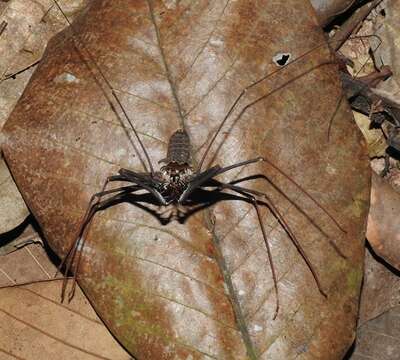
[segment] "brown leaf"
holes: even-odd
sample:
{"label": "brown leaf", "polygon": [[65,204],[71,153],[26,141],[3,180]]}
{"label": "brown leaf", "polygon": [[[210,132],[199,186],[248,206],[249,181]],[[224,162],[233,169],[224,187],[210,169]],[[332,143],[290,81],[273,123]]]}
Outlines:
{"label": "brown leaf", "polygon": [[6,288],[0,289],[0,331],[2,335],[0,339],[0,359],[14,358],[27,360],[42,359],[56,359],[81,360],[92,359],[127,360],[131,357],[124,351],[100,321],[82,293],[78,291],[72,302],[67,305],[59,303],[60,287],[60,281],[40,283],[14,288]]}
{"label": "brown leaf", "polygon": [[[162,359],[211,358],[226,359],[339,358],[351,343],[354,333],[362,271],[364,230],[369,198],[369,166],[364,143],[344,103],[337,109],[341,86],[330,57],[309,5],[292,0],[278,4],[266,1],[114,1],[96,0],[75,25],[80,40],[74,43],[67,31],[51,41],[45,57],[5,127],[6,141],[3,149],[18,184],[51,245],[62,256],[74,240],[91,195],[101,189],[106,177],[117,172],[120,167],[142,171],[143,153],[133,150],[124,130],[104,96],[110,92],[91,58],[97,59],[101,72],[112,85],[131,118],[154,162],[164,158],[168,139],[183,124],[190,134],[196,160],[234,101],[245,87],[278,69],[273,59],[278,53],[290,53],[293,62],[247,92],[242,98],[213,147],[208,159],[226,165],[260,156],[267,157],[313,195],[347,232],[343,233],[331,218],[298,188],[272,167],[261,163],[228,174],[220,179],[231,180],[254,174],[268,175],[281,192],[262,179],[242,184],[267,192],[292,228],[304,248],[328,295],[326,300],[319,291],[309,269],[284,230],[267,209],[262,211],[279,281],[281,311],[274,322],[275,299],[269,262],[256,214],[251,205],[242,201],[224,201],[191,216],[183,223],[172,221],[164,225],[155,217],[136,206],[135,198],[96,214],[83,249],[79,280],[90,300],[117,338],[139,359]],[[348,256],[344,259],[333,249],[324,233]],[[332,114],[336,114],[329,142],[328,131]],[[312,49],[307,57],[300,56]]]}
{"label": "brown leaf", "polygon": [[16,186],[3,159],[0,156],[0,196],[1,200],[0,211],[0,234],[10,231],[22,223],[29,214],[29,212]]}
{"label": "brown leaf", "polygon": [[[60,300],[61,288],[61,280],[53,277],[56,272],[56,268],[49,258],[41,245],[35,242],[6,255],[0,256],[0,331],[2,335],[0,341],[0,356],[1,360],[7,354],[21,359],[29,360],[53,358],[56,351],[58,359],[114,359],[130,359],[129,355],[124,351],[98,319],[83,293],[79,291],[70,304],[61,304]],[[40,241],[29,227],[17,240],[21,243],[22,238]]]}
{"label": "brown leaf", "polygon": [[363,325],[370,320],[377,317],[400,304],[400,279],[399,275],[388,269],[382,261],[377,261],[378,257],[374,258],[370,251],[366,251],[364,280],[362,289],[359,320],[359,326]]}
{"label": "brown leaf", "polygon": [[387,262],[394,267],[400,270],[400,225],[398,221],[400,210],[400,194],[395,191],[384,179],[373,173],[372,179],[371,202],[371,208],[369,214],[367,232],[367,237],[375,252]]}
{"label": "brown leaf", "polygon": [[400,14],[400,3],[396,0],[390,0],[383,3],[386,16],[378,22],[374,24],[374,28],[377,38],[374,40],[375,44],[381,44],[375,53],[375,58],[378,66],[387,65],[391,68],[393,75],[386,81],[379,84],[378,89],[383,92],[387,97],[391,96],[394,101],[399,101],[400,85],[400,64],[399,60],[400,56],[400,51],[398,45],[397,45],[400,40],[400,25],[398,21]]}
{"label": "brown leaf", "polygon": [[310,0],[316,10],[319,21],[322,26],[327,25],[335,17],[346,10],[351,7],[355,0]]}
{"label": "brown leaf", "polygon": [[28,216],[24,222],[10,232],[0,235],[0,255],[7,255],[16,251],[22,248],[27,245],[34,244],[38,244],[44,246],[42,239],[40,238],[30,222],[32,216]]}
{"label": "brown leaf", "polygon": [[398,360],[400,351],[400,323],[399,319],[400,315],[400,307],[399,305],[375,319],[368,322],[360,328],[354,353],[349,360],[369,360],[373,359],[386,360]]}
{"label": "brown leaf", "polygon": [[56,269],[53,264],[49,259],[41,245],[37,242],[28,245],[18,250],[8,254],[0,256],[1,263],[0,268],[0,286],[7,286],[32,282],[41,281],[52,279],[56,272]]}

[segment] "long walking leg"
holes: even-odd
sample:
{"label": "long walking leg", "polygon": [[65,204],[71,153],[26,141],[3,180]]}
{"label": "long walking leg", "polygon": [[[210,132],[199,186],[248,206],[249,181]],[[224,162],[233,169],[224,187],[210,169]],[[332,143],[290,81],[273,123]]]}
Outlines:
{"label": "long walking leg", "polygon": [[[68,302],[72,299],[74,295],[76,287],[77,274],[78,274],[83,250],[86,239],[86,235],[88,234],[91,222],[91,220],[96,212],[100,209],[108,206],[112,204],[117,200],[121,199],[125,195],[130,193],[136,189],[129,191],[123,191],[103,201],[97,202],[99,203],[94,204],[88,217],[87,226],[84,228],[82,233],[75,248],[74,257],[77,251],[78,254],[75,267],[73,271],[74,275],[73,276],[73,280],[71,288],[68,294]],[[64,290],[64,296],[65,294],[65,288]],[[136,187],[139,189],[141,187]]]}
{"label": "long walking leg", "polygon": [[[64,268],[64,273],[68,274],[74,262],[78,250],[82,250],[85,238],[85,235],[89,229],[92,217],[99,207],[105,206],[118,198],[120,195],[129,193],[141,189],[141,186],[135,185],[125,186],[110,190],[104,190],[109,182],[114,180],[113,177],[108,178],[103,186],[103,190],[93,195],[90,200],[87,209],[78,229],[76,237],[57,270]],[[69,301],[72,299],[76,281],[77,269],[75,269],[73,276],[73,285],[68,297]],[[67,283],[67,278],[63,282],[61,296],[61,301],[64,300]],[[114,193],[119,193],[102,202],[100,197]],[[79,265],[80,256],[76,263]]]}
{"label": "long walking leg", "polygon": [[[101,199],[102,196],[120,191],[123,189],[119,188],[110,190],[105,190],[109,182],[114,181],[127,181],[121,176],[117,175],[108,177],[102,187],[101,191],[92,195],[90,199],[84,216],[78,228],[77,235],[73,238],[78,239],[81,232],[83,228],[89,212],[93,204],[96,199]],[[63,259],[58,267],[57,275],[58,271],[66,265],[72,251],[75,246],[75,240],[71,245]]]}
{"label": "long walking leg", "polygon": [[258,157],[253,159],[252,159],[228,166],[221,168],[215,176],[219,175],[226,172],[236,168],[244,166],[250,164],[260,162],[264,162],[271,166],[275,170],[278,172],[288,180],[299,189],[332,220],[335,224],[343,233],[347,233],[346,231],[330,213],[325,207],[321,204],[308,192],[285,172],[278,167],[265,157]]}
{"label": "long walking leg", "polygon": [[[283,190],[273,182],[270,178],[265,175],[261,175],[260,177],[253,177],[242,179],[238,181],[233,181],[228,184],[235,185],[243,181],[249,180],[253,180],[257,178],[260,178],[266,181],[285,198],[301,213],[305,216],[312,225],[328,240],[329,244],[335,251],[338,255],[347,260],[347,257],[338,247],[332,239],[313,219],[299,206],[285,194]],[[246,191],[260,197],[265,198],[271,203],[272,203],[271,199],[265,193],[249,189]]]}
{"label": "long walking leg", "polygon": [[274,266],[270,247],[267,235],[262,219],[261,213],[259,207],[258,202],[255,196],[244,191],[238,191],[239,187],[232,185],[219,182],[218,181],[219,185],[218,185],[221,189],[225,188],[233,190],[247,197],[252,203],[256,211],[258,220],[263,238],[266,248],[271,271],[273,280],[276,300],[276,306],[274,314],[273,319],[276,319],[279,309],[279,302],[278,283]]}
{"label": "long walking leg", "polygon": [[259,201],[255,196],[262,197],[265,201],[265,203],[275,217],[284,229],[302,257],[313,276],[319,291],[326,299],[327,295],[322,288],[319,278],[314,268],[300,243],[291,228],[277,208],[275,206],[270,198],[266,194],[242,187],[220,182],[218,187],[221,189],[229,189],[247,197],[253,204],[256,210],[258,219],[266,247],[274,284],[276,299],[276,308],[274,318],[275,319],[279,310],[279,297],[276,273],[273,263],[270,247],[261,216],[259,208]]}
{"label": "long walking leg", "polygon": [[264,225],[263,224],[262,218],[259,207],[257,201],[255,197],[250,195],[249,198],[252,198],[251,199],[256,211],[258,219],[261,229],[264,241],[266,246],[268,258],[269,259],[270,267],[273,279],[276,299],[276,305],[275,312],[273,318],[275,320],[278,314],[279,310],[279,302],[278,283],[274,266],[270,247]]}
{"label": "long walking leg", "polygon": [[262,197],[265,201],[272,213],[282,226],[290,238],[305,262],[310,270],[313,276],[319,290],[321,294],[325,297],[327,297],[327,295],[322,288],[319,278],[314,268],[300,243],[291,228],[282,215],[276,207],[268,196],[264,193],[258,192],[242,187],[229,184],[221,183],[221,188],[225,188],[230,189],[250,198],[251,200],[256,195]]}
{"label": "long walking leg", "polygon": [[[206,185],[210,180],[215,180],[213,178],[227,171],[250,164],[262,161],[266,162],[279,172],[294,184],[334,222],[342,232],[347,233],[328,211],[303,188],[284,172],[277,167],[272,163],[264,158],[259,157],[257,158],[248,160],[222,168],[217,165],[195,176],[189,186],[184,192],[179,200],[179,203],[184,203],[191,193],[198,188]],[[332,248],[336,251],[338,255],[345,259],[348,258],[338,247],[327,233],[302,209],[291,199],[286,195],[282,189],[278,186],[266,175],[262,175],[261,178],[269,183],[297,209],[304,215],[313,226],[325,236]],[[248,192],[255,194],[255,195],[265,197],[266,195],[262,193],[248,189]],[[230,182],[229,184],[233,185],[238,182]],[[246,178],[241,181],[250,180],[250,178]]]}

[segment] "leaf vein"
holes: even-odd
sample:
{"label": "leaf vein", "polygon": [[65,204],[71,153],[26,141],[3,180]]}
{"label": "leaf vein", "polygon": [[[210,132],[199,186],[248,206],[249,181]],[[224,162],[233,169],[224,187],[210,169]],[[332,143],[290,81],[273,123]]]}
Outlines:
{"label": "leaf vein", "polygon": [[59,342],[66,346],[92,356],[99,359],[108,360],[112,360],[112,359],[95,353],[84,349],[77,346],[47,332],[36,326],[24,320],[17,317],[1,308],[0,307],[0,312],[4,313],[7,316],[24,325],[33,329],[47,337]]}
{"label": "leaf vein", "polygon": [[229,4],[231,0],[227,0],[223,8],[221,13],[215,23],[208,37],[197,53],[192,62],[181,78],[180,78],[178,84],[177,82],[177,86],[184,81],[185,78],[189,75],[198,59],[204,51],[208,45],[217,28],[219,22],[222,18],[224,15],[225,11]]}
{"label": "leaf vein", "polygon": [[129,221],[129,220],[113,218],[109,220],[120,222],[150,229],[160,231],[164,233],[169,235],[190,248],[191,250],[197,254],[207,258],[215,262],[215,258],[197,248],[190,242],[186,240],[182,237],[170,230],[159,227],[151,226],[146,224],[135,222]]}

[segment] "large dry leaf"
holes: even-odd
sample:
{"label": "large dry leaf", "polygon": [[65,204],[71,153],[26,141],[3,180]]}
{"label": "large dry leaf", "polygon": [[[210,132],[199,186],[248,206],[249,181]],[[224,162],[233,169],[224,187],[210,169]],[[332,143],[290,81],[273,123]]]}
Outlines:
{"label": "large dry leaf", "polygon": [[364,277],[361,296],[360,310],[356,342],[351,354],[345,359],[352,360],[366,360],[370,359],[389,360],[398,360],[399,356],[399,347],[398,347],[400,336],[399,327],[400,323],[399,319],[400,287],[400,279],[399,272],[390,267],[368,249],[366,252]]}
{"label": "large dry leaf", "polygon": [[[272,320],[275,309],[275,298],[269,264],[256,215],[251,205],[242,201],[224,201],[191,216],[183,224],[173,221],[163,226],[156,217],[129,203],[119,204],[97,214],[85,244],[79,276],[81,284],[100,315],[120,341],[139,359],[206,358],[229,359],[340,358],[353,340],[362,272],[364,231],[369,198],[369,167],[365,146],[344,101],[337,112],[340,88],[335,65],[327,64],[331,59],[309,5],[294,0],[277,3],[266,1],[113,1],[97,0],[75,25],[79,36],[78,48],[86,47],[114,88],[142,137],[154,162],[164,158],[168,137],[184,123],[190,134],[196,159],[234,101],[244,88],[277,68],[272,58],[279,53],[290,53],[294,60],[312,48],[316,50],[254,87],[243,97],[211,152],[219,150],[213,160],[223,166],[261,155],[269,158],[312,194],[347,232],[343,233],[329,216],[276,170],[261,163],[228,174],[221,179],[230,180],[252,174],[267,174],[287,197],[263,180],[248,182],[249,186],[268,192],[295,232],[317,272],[328,298],[321,295],[308,268],[284,230],[267,210],[263,208],[263,220],[267,229],[279,282],[281,308],[277,320]],[[87,52],[78,53],[69,32],[65,32],[52,41],[41,64],[5,127],[6,142],[3,149],[16,181],[52,247],[62,256],[73,241],[91,195],[100,190],[106,177],[123,167],[141,171],[143,155],[134,150],[99,86],[108,88]],[[235,124],[234,119],[247,104],[274,89],[280,90],[249,107]],[[331,247],[324,232],[348,255],[345,260]],[[327,137],[330,120],[335,112],[331,135]]]}
{"label": "large dry leaf", "polygon": [[108,359],[117,360],[130,359],[129,355],[119,345],[97,317],[84,295],[79,291],[71,303],[61,304],[60,299],[61,279],[54,279],[56,268],[47,255],[40,243],[40,239],[30,226],[15,241],[20,247],[24,243],[31,243],[4,255],[0,255],[0,359],[17,358],[22,358],[26,360],[47,359],[53,358],[56,352],[58,359]]}
{"label": "large dry leaf", "polygon": [[398,306],[383,314],[377,318],[366,323],[359,330],[354,353],[350,359],[353,360],[398,360],[400,352],[400,306]]}
{"label": "large dry leaf", "polygon": [[367,238],[377,254],[392,266],[400,271],[400,225],[398,222],[398,218],[400,211],[400,194],[394,190],[392,186],[387,182],[374,173],[372,177],[371,208],[369,214],[367,232]]}
{"label": "large dry leaf", "polygon": [[127,360],[131,358],[110,334],[98,318],[80,290],[69,305],[60,304],[59,299],[60,280],[51,282],[41,283],[15,288],[0,289],[0,350],[0,359],[22,359],[26,360],[47,359],[90,360],[94,359],[113,360]]}
{"label": "large dry leaf", "polygon": [[387,267],[387,264],[382,262],[375,254],[371,254],[371,251],[366,251],[364,279],[361,296],[360,310],[358,326],[360,327],[370,320],[375,318],[395,307],[400,303],[400,280],[399,273]]}
{"label": "large dry leaf", "polygon": [[28,237],[36,241],[10,253],[0,256],[0,287],[12,286],[15,285],[38,281],[51,280],[56,272],[56,269],[53,264],[48,258],[43,248],[35,237]]}

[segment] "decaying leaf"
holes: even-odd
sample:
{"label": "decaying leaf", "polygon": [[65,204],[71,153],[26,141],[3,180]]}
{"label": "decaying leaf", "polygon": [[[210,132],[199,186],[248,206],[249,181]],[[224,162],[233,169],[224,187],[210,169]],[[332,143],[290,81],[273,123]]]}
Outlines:
{"label": "decaying leaf", "polygon": [[378,22],[375,26],[376,33],[380,38],[373,40],[375,44],[382,42],[382,45],[376,50],[375,58],[378,66],[385,65],[389,65],[394,75],[389,80],[384,83],[380,84],[379,89],[392,97],[398,101],[400,90],[400,52],[398,44],[400,40],[400,26],[398,21],[400,14],[400,3],[396,0],[389,0],[384,3],[385,17],[382,21]]}
{"label": "decaying leaf", "polygon": [[0,210],[0,234],[7,232],[15,228],[25,220],[29,213],[29,212],[13,180],[3,159],[0,156],[0,197],[1,201]]}
{"label": "decaying leaf", "polygon": [[50,260],[40,243],[38,238],[33,237],[32,240],[37,240],[30,244],[0,257],[0,287],[10,286],[38,281],[52,280],[56,273],[56,269],[54,265]]}
{"label": "decaying leaf", "polygon": [[385,152],[387,147],[387,143],[381,129],[371,129],[370,124],[370,119],[365,115],[358,113],[354,111],[354,117],[356,122],[363,134],[366,140],[368,145],[368,149],[369,157],[372,158],[377,157],[381,157],[385,156]]}
{"label": "decaying leaf", "polygon": [[373,359],[386,360],[398,360],[400,351],[400,323],[399,319],[400,315],[400,306],[398,306],[383,314],[377,318],[368,322],[359,329],[356,346],[354,353],[350,359],[353,360],[369,360]]}
{"label": "decaying leaf", "polygon": [[[51,41],[43,60],[4,128],[6,138],[3,149],[17,183],[53,249],[62,257],[74,240],[91,195],[101,189],[107,176],[116,173],[120,167],[142,171],[143,153],[132,147],[124,129],[106,99],[110,92],[106,82],[112,85],[140,135],[154,163],[164,158],[168,139],[174,131],[184,125],[191,137],[194,158],[197,162],[208,141],[242,90],[267,74],[278,71],[253,87],[240,100],[207,160],[226,165],[260,156],[267,157],[311,194],[334,218],[337,224],[298,188],[273,168],[260,163],[229,173],[222,179],[230,181],[253,174],[262,174],[274,181],[275,188],[262,178],[248,183],[254,189],[267,192],[292,228],[316,270],[327,299],[319,292],[310,270],[283,228],[266,208],[262,211],[278,276],[281,309],[274,321],[275,300],[269,263],[257,218],[252,205],[239,200],[218,202],[215,206],[189,216],[183,223],[173,221],[162,225],[159,217],[140,208],[152,205],[138,195],[98,213],[92,223],[82,254],[82,263],[78,274],[79,282],[98,312],[116,337],[139,359],[225,359],[340,358],[353,341],[362,273],[364,232],[369,199],[369,166],[365,145],[344,102],[336,109],[341,92],[336,70],[309,4],[292,0],[278,3],[266,1],[159,1],[95,0],[74,25],[80,37],[73,40],[71,31],[65,31]],[[278,53],[288,53],[292,62],[279,70],[273,60]],[[329,243],[329,238],[347,255],[344,260]]]}
{"label": "decaying leaf", "polygon": [[[7,26],[0,36],[0,91],[1,95],[0,100],[0,128],[2,127],[15,105],[26,85],[35,67],[34,65],[40,60],[49,39],[65,27],[65,23],[62,17],[57,11],[52,0],[11,0],[2,4],[0,11],[0,22],[5,22]],[[68,15],[72,16],[88,2],[85,0],[73,0],[65,1],[60,1]]]}
{"label": "decaying leaf", "polygon": [[367,233],[367,237],[375,252],[387,262],[394,267],[400,270],[400,225],[398,219],[400,211],[400,194],[393,189],[391,185],[374,173],[372,177],[371,208],[369,214]]}
{"label": "decaying leaf", "polygon": [[361,298],[359,321],[359,326],[363,325],[367,322],[377,317],[395,307],[400,303],[400,279],[399,274],[390,269],[383,261],[369,250],[370,251],[366,251],[364,280],[363,283]]}
{"label": "decaying leaf", "polygon": [[34,243],[26,246],[6,255],[0,256],[0,334],[0,358],[7,356],[22,358],[28,360],[54,358],[56,353],[58,359],[109,359],[116,360],[131,358],[112,337],[98,318],[80,290],[70,304],[60,304],[60,297],[61,279],[54,279],[56,268],[49,258],[41,245]]}
{"label": "decaying leaf", "polygon": [[93,359],[114,360],[127,360],[131,358],[116,341],[100,321],[82,293],[78,291],[72,302],[67,305],[59,303],[60,280],[51,282],[41,283],[15,288],[0,289],[0,341],[0,359],[52,359],[89,360]]}

